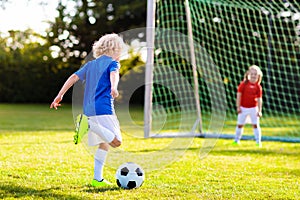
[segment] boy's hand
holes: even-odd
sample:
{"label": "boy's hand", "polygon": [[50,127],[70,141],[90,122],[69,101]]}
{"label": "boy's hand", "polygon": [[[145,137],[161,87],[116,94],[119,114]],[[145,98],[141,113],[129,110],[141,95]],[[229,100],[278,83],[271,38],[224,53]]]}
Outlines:
{"label": "boy's hand", "polygon": [[114,99],[115,98],[119,96],[119,93],[117,89],[111,88],[111,95]]}
{"label": "boy's hand", "polygon": [[241,108],[239,107],[237,107],[237,112],[238,114],[241,113]]}
{"label": "boy's hand", "polygon": [[60,102],[62,101],[63,96],[57,96],[52,103],[51,102],[50,108],[55,108],[56,110],[58,106],[61,106]]}

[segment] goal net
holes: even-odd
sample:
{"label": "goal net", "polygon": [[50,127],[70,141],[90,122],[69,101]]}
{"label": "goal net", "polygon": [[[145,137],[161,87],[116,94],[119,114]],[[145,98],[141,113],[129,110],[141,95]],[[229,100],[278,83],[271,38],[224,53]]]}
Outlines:
{"label": "goal net", "polygon": [[[260,1],[252,0],[247,1],[215,0],[150,0],[148,4],[147,35],[148,51],[146,69],[145,112],[145,137],[180,137],[193,136],[233,138],[235,133],[236,119],[236,96],[237,88],[249,66],[254,64],[259,66],[263,73],[262,85],[263,89],[263,116],[260,122],[262,130],[263,140],[274,140],[300,142],[300,49],[300,3],[296,1],[276,1],[264,0]],[[253,133],[251,125],[245,125],[243,139],[253,139]]]}

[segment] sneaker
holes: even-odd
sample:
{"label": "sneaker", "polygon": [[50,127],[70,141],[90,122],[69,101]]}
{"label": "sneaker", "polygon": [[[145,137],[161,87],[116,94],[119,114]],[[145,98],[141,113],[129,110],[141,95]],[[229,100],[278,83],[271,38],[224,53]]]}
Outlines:
{"label": "sneaker", "polygon": [[84,114],[79,114],[76,119],[76,125],[74,139],[74,143],[77,144],[81,142],[81,140],[83,137],[88,131],[88,120],[87,116],[83,115]]}
{"label": "sneaker", "polygon": [[237,146],[241,143],[240,142],[234,141],[232,144],[232,145]]}
{"label": "sneaker", "polygon": [[262,143],[256,143],[256,146],[260,148],[262,147]]}
{"label": "sneaker", "polygon": [[91,186],[96,187],[98,187],[109,186],[113,184],[108,181],[104,179],[103,179],[100,181],[99,181],[95,179],[93,179],[91,183]]}

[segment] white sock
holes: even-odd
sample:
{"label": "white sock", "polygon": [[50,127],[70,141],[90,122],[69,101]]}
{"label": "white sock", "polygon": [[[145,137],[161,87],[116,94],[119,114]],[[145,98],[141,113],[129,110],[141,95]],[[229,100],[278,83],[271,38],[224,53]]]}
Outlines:
{"label": "white sock", "polygon": [[103,170],[107,154],[107,151],[101,149],[97,149],[94,157],[94,179],[100,181],[103,179]]}
{"label": "white sock", "polygon": [[235,138],[235,142],[239,142],[242,136],[243,132],[243,128],[240,128],[236,127],[236,133]]}
{"label": "white sock", "polygon": [[261,128],[259,127],[255,128],[253,130],[256,142],[257,143],[261,143]]}
{"label": "white sock", "polygon": [[89,120],[89,126],[90,130],[98,135],[107,143],[111,143],[115,137],[115,134],[108,129],[95,122],[91,120]]}

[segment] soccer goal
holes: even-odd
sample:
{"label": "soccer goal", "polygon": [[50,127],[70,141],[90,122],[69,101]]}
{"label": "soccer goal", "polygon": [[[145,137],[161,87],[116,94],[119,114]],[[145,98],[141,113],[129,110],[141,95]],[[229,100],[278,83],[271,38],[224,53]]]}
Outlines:
{"label": "soccer goal", "polygon": [[[228,0],[148,0],[147,31],[147,54],[144,115],[145,137],[189,137],[187,136],[233,138],[236,124],[236,93],[238,84],[242,81],[244,74],[249,66],[254,64],[259,66],[263,72],[263,116],[260,123],[262,128],[263,140],[272,140],[296,142],[300,142],[300,17],[300,3],[296,1],[276,1],[264,0],[260,1],[252,0],[246,1],[238,0],[234,1]],[[251,126],[245,128],[243,139],[252,139],[253,135]]]}

